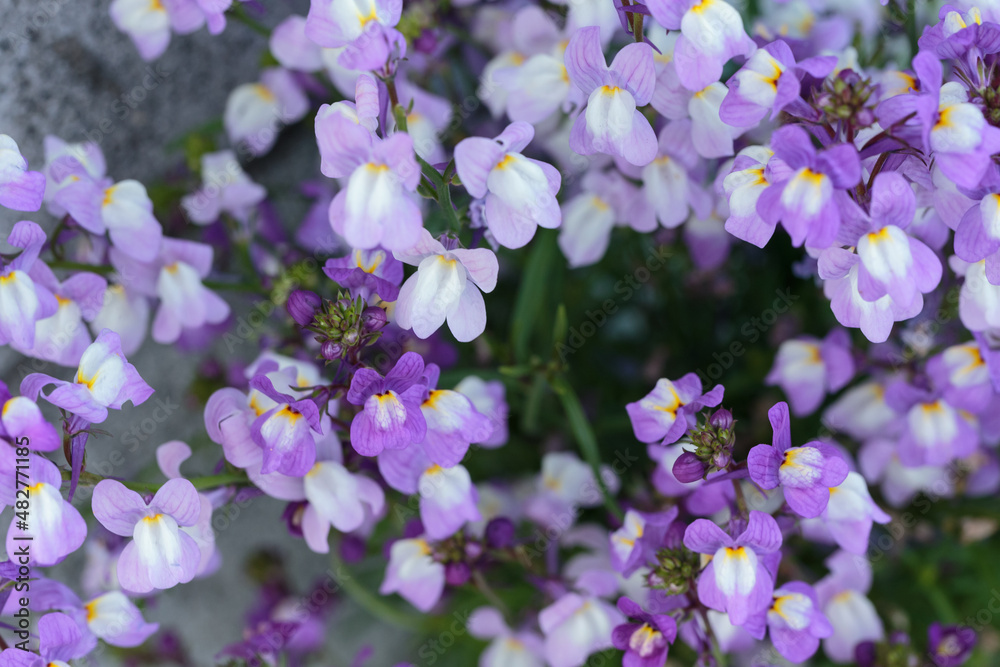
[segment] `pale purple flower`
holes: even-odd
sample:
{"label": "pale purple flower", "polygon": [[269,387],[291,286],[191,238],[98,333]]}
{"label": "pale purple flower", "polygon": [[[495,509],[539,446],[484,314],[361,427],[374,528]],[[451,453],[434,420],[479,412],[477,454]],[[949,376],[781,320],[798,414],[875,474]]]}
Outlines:
{"label": "pale purple flower", "polygon": [[723,187],[728,200],[729,216],[725,224],[726,230],[735,237],[763,248],[773,235],[776,225],[768,222],[757,212],[757,203],[761,195],[769,186],[774,176],[769,172],[776,167],[779,171],[778,180],[783,180],[788,169],[784,162],[777,160],[771,168],[772,151],[767,146],[750,146],[740,151],[733,162],[730,173],[724,178]]}
{"label": "pale purple flower", "polygon": [[910,385],[900,379],[888,385],[886,396],[887,403],[900,414],[905,415],[902,432],[898,442],[898,454],[903,464],[909,466],[940,465],[970,454],[978,447],[979,441],[976,418],[969,413],[956,408],[936,393]]}
{"label": "pale purple flower", "polygon": [[790,176],[779,183],[768,179],[771,184],[760,194],[756,208],[761,217],[769,224],[781,222],[791,237],[793,245],[799,246],[805,243],[808,247],[825,248],[835,240],[840,229],[842,216],[838,199],[846,196],[845,190],[853,188],[861,179],[861,167],[857,150],[850,144],[836,144],[817,152],[805,130],[796,125],[786,125],[775,131],[770,142],[775,158],[784,162],[790,170]]}
{"label": "pale purple flower", "polygon": [[[345,238],[354,248],[371,249],[380,245],[390,251],[407,251],[419,242],[422,228],[422,214],[412,195],[420,181],[421,173],[414,154],[412,138],[406,133],[396,133],[366,148],[362,146],[345,157],[344,169],[350,174],[347,184],[334,198],[330,205],[329,217],[333,230]],[[352,124],[348,119],[338,118],[339,124]]]}
{"label": "pale purple flower", "polygon": [[185,479],[173,479],[165,483],[147,504],[140,495],[116,481],[104,479],[94,489],[92,502],[94,515],[106,529],[123,537],[134,537],[126,545],[117,562],[118,581],[124,590],[135,593],[147,593],[156,589],[168,589],[180,583],[188,583],[197,573],[201,558],[201,552],[195,540],[180,528],[195,525],[201,513],[201,500],[193,484]]}
{"label": "pale purple flower", "polygon": [[[61,496],[62,476],[55,464],[40,456],[30,456],[25,480],[24,470],[10,475],[11,486],[0,497],[0,502],[11,507],[27,493],[29,508],[26,520],[17,516],[12,517],[6,540],[6,550],[12,560],[19,554],[27,554],[30,563],[43,566],[50,566],[59,563],[83,544],[87,534],[86,523],[76,508]],[[0,456],[4,459],[0,466],[11,471],[15,470],[15,450],[5,445],[0,451]],[[15,497],[15,488],[22,492]]]}
{"label": "pale purple flower", "polygon": [[706,407],[715,407],[722,401],[724,388],[719,384],[703,394],[701,382],[696,373],[689,373],[676,381],[662,379],[658,380],[653,390],[643,398],[626,406],[635,436],[641,442],[669,445],[681,438],[689,428],[695,424],[698,411]]}
{"label": "pale purple flower", "polygon": [[865,595],[870,588],[872,576],[870,563],[866,557],[839,551],[826,560],[830,573],[816,584],[815,588],[820,607],[833,628],[833,634],[823,640],[823,648],[828,657],[837,662],[848,663],[854,661],[854,648],[863,641],[881,641],[884,637],[883,625],[872,603]]}
{"label": "pale purple flower", "polygon": [[803,522],[803,534],[812,539],[823,542],[834,542],[846,551],[857,554],[865,554],[869,547],[869,539],[873,523],[886,524],[891,519],[871,498],[866,481],[859,473],[851,471],[840,485],[831,488],[829,492],[829,501],[823,511],[814,522]]}
{"label": "pale purple flower", "polygon": [[687,220],[692,209],[698,217],[707,218],[711,212],[711,196],[701,185],[703,170],[692,140],[692,122],[686,118],[665,124],[659,133],[657,157],[640,171],[643,194],[654,211],[659,223],[666,228],[675,228]]}
{"label": "pale purple flower", "polygon": [[837,328],[833,330],[821,341],[811,337],[801,337],[784,341],[779,347],[772,369],[766,379],[766,384],[780,386],[787,396],[793,413],[799,417],[811,414],[819,407],[827,393],[835,393],[845,386],[853,377],[855,370],[854,362],[850,349],[850,339],[845,330]]}
{"label": "pale purple flower", "polygon": [[21,438],[27,438],[29,442],[26,446],[35,451],[53,451],[61,447],[61,438],[57,429],[44,418],[39,407],[32,399],[22,396],[12,397],[5,383],[0,382],[0,436],[12,443]]}
{"label": "pale purple flower", "polygon": [[[197,544],[202,556],[195,576],[200,577],[213,573],[221,563],[221,557],[216,548],[215,534],[212,525],[212,519],[214,508],[212,499],[208,494],[199,493],[201,512],[197,521],[193,526],[183,526],[179,529],[191,536]],[[160,445],[156,450],[156,459],[161,472],[169,479],[181,479],[180,465],[190,457],[192,452],[189,446],[182,441],[174,440]]]}
{"label": "pale purple flower", "polygon": [[67,661],[83,657],[95,647],[96,641],[92,635],[85,635],[75,620],[66,614],[56,612],[43,615],[37,622],[37,630],[39,649],[39,655],[16,647],[4,649],[0,655],[0,667],[68,667]]}
{"label": "pale purple flower", "polygon": [[199,29],[205,23],[205,16],[199,5],[213,0],[172,0],[152,2],[145,0],[113,0],[110,7],[110,15],[117,28],[128,35],[132,40],[143,59],[148,61],[156,59],[165,52],[171,37],[171,30],[180,34],[187,34]]}
{"label": "pale purple flower", "polygon": [[991,285],[1000,285],[1000,194],[988,193],[981,198],[977,205],[970,206],[962,217],[955,234],[954,244],[955,254],[961,259],[967,262],[975,263],[985,260],[985,275]]}
{"label": "pale purple flower", "polygon": [[293,123],[303,118],[309,110],[309,102],[307,96],[290,72],[279,67],[262,70],[259,82],[243,84],[235,88],[227,99],[223,119],[224,127],[231,142],[236,145],[240,154],[260,155],[268,152],[273,146],[282,127]]}
{"label": "pale purple flower", "polygon": [[669,30],[681,30],[674,49],[674,59],[678,76],[682,84],[691,91],[699,91],[721,78],[724,65],[735,56],[750,56],[757,47],[744,30],[741,16],[733,7],[723,0],[649,0],[647,4],[654,19],[661,25]]}
{"label": "pale purple flower", "polygon": [[302,517],[302,532],[308,546],[317,553],[328,553],[328,537],[331,526],[344,534],[358,530],[368,518],[381,516],[385,505],[385,495],[380,485],[366,476],[349,472],[338,459],[318,460],[303,478],[304,494],[308,502]]}
{"label": "pale purple flower", "polygon": [[324,273],[341,287],[350,290],[352,296],[368,301],[375,295],[388,303],[398,300],[399,287],[403,280],[403,264],[389,252],[381,248],[367,249],[355,249],[346,257],[328,259],[323,268]]}
{"label": "pale purple flower", "polygon": [[63,381],[42,373],[28,374],[21,383],[21,394],[34,401],[45,386],[56,385],[49,394],[41,394],[47,401],[92,423],[101,423],[108,417],[108,408],[120,410],[125,402],[130,401],[135,405],[141,404],[153,393],[153,389],[141,378],[133,365],[128,362],[121,350],[120,337],[114,332],[105,328],[83,354],[77,372],[72,382]]}
{"label": "pale purple flower", "polygon": [[100,639],[112,646],[127,648],[139,646],[160,627],[158,623],[147,623],[136,605],[122,591],[111,591],[92,597],[86,604],[68,587],[54,580],[40,579],[32,583],[32,589],[39,603],[32,608],[44,611],[59,610],[75,622],[80,632],[79,644],[89,646],[88,652],[96,646],[96,640]]}
{"label": "pale purple flower", "polygon": [[308,397],[299,399],[292,395],[278,390],[264,368],[250,382],[251,387],[273,401],[273,407],[259,414],[250,427],[252,440],[264,451],[261,474],[276,472],[293,477],[302,477],[312,468],[316,460],[316,436],[322,433],[319,409],[315,401]]}
{"label": "pale purple flower", "polygon": [[683,544],[691,551],[713,556],[698,578],[698,599],[709,608],[727,612],[732,625],[743,625],[749,617],[766,608],[772,600],[774,576],[765,563],[766,557],[779,552],[782,542],[781,532],[776,522],[769,514],[751,510],[748,525],[735,540],[709,519],[697,519],[686,528]]}
{"label": "pale purple flower", "polygon": [[[560,531],[565,530],[579,514],[580,508],[601,505],[602,495],[593,469],[572,452],[551,452],[543,455],[540,474],[537,479],[535,492],[525,503],[525,514],[533,521],[545,527],[557,526]],[[600,474],[611,494],[617,491],[620,481],[608,466],[604,466]]]}
{"label": "pale purple flower", "polygon": [[977,414],[984,411],[994,396],[989,369],[977,341],[970,342],[951,346],[927,361],[927,372],[933,383],[942,393],[942,398],[954,407]]}
{"label": "pale purple flower", "polygon": [[12,343],[24,349],[30,349],[35,345],[36,323],[54,315],[59,307],[58,302],[50,290],[34,281],[30,273],[46,240],[45,232],[35,222],[21,221],[15,224],[7,238],[7,244],[22,249],[20,254],[8,263],[0,263],[0,344]]}
{"label": "pale purple flower", "polygon": [[437,389],[440,370],[436,364],[428,364],[425,371],[427,393],[422,402],[420,408],[427,425],[427,434],[421,446],[433,463],[443,466],[452,466],[462,461],[471,443],[479,443],[490,438],[493,432],[493,421],[486,415],[479,412],[469,398],[455,390]]}
{"label": "pale purple flower", "polygon": [[341,178],[350,176],[356,166],[357,152],[367,153],[379,140],[375,133],[379,123],[380,102],[377,81],[369,74],[360,74],[355,84],[355,102],[342,101],[322,105],[317,112],[315,124],[315,133],[321,157],[321,172],[329,178]]}
{"label": "pale purple flower", "polygon": [[821,56],[805,59],[797,64],[788,44],[778,39],[754,51],[742,68],[733,75],[728,84],[729,91],[720,109],[721,119],[729,125],[744,127],[759,123],[770,113],[770,120],[776,118],[781,111],[798,101],[801,90],[800,79],[807,75],[823,80],[834,68],[838,60],[833,56]]}
{"label": "pale purple flower", "polygon": [[163,240],[158,256],[151,262],[139,262],[131,257],[113,250],[110,254],[111,261],[129,288],[140,294],[161,299],[152,326],[152,338],[161,343],[176,342],[184,332],[223,322],[231,311],[227,302],[201,283],[212,270],[213,248],[209,245],[187,240],[168,238]]}
{"label": "pale purple flower", "polygon": [[602,51],[599,28],[587,27],[577,31],[571,39],[565,53],[566,67],[570,79],[588,98],[587,106],[575,119],[570,138],[570,148],[582,155],[604,153],[620,157],[633,164],[640,166],[647,164],[655,157],[656,137],[648,121],[637,108],[648,104],[652,96],[655,80],[652,48],[646,43],[628,44],[617,54],[609,68]]}
{"label": "pale purple flower", "polygon": [[637,622],[628,622],[613,629],[612,640],[614,647],[625,652],[623,667],[663,667],[668,655],[669,645],[675,641],[677,634],[677,624],[673,617],[665,614],[651,614],[644,611],[640,605],[631,599],[623,596],[617,601],[617,608],[623,614]]}
{"label": "pale purple flower", "polygon": [[[151,261],[158,253],[162,235],[162,227],[153,214],[153,206],[145,187],[136,180],[126,180],[115,183],[109,178],[96,179],[79,173],[74,180],[59,187],[53,198],[54,203],[67,212],[82,227],[93,234],[102,235],[107,232],[113,245],[119,250],[138,261]],[[63,158],[63,160],[75,160],[75,158]]]}
{"label": "pale purple flower", "polygon": [[623,624],[625,619],[617,609],[602,599],[569,592],[539,612],[539,624],[544,635],[544,655],[550,667],[582,667],[592,653],[612,647],[612,632],[616,626]]}
{"label": "pale purple flower", "polygon": [[678,510],[675,506],[663,512],[653,513],[642,513],[631,509],[626,512],[622,526],[610,535],[610,552],[612,567],[626,577],[630,577],[639,567],[656,562],[656,552],[664,546],[663,541],[668,530],[677,517]]}
{"label": "pale purple flower", "polygon": [[527,244],[533,237],[538,226],[555,229],[561,224],[562,216],[556,197],[560,187],[561,177],[557,169],[546,163],[525,157],[522,153],[534,136],[534,128],[526,122],[514,122],[492,140],[480,137],[473,137],[462,140],[455,148],[455,167],[464,187],[473,197],[484,199],[485,222],[498,244],[510,248],[520,248]]}
{"label": "pale purple flower", "polygon": [[266,191],[264,187],[252,181],[242,168],[234,153],[230,149],[202,155],[201,164],[202,187],[194,193],[182,198],[181,204],[191,220],[197,224],[206,225],[216,221],[222,213],[227,213],[239,222],[247,224],[251,211],[266,197]]}
{"label": "pale purple flower", "polygon": [[412,329],[418,338],[427,339],[447,321],[449,329],[459,342],[473,341],[484,331],[486,323],[486,310],[482,292],[490,293],[495,288],[499,266],[495,254],[487,248],[465,249],[457,247],[457,242],[449,240],[447,247],[422,228],[420,240],[410,249],[394,251],[395,257],[405,263],[418,267],[416,272],[407,279],[400,290],[395,311],[396,323],[403,329]]}
{"label": "pale purple flower", "polygon": [[469,616],[466,625],[471,636],[484,641],[490,641],[489,645],[480,656],[479,667],[544,667],[543,650],[543,640],[537,633],[527,630],[515,631],[508,626],[499,610],[492,607],[479,607]]}
{"label": "pale purple flower", "polygon": [[768,414],[773,430],[773,445],[759,444],[748,453],[747,464],[751,479],[760,487],[767,490],[781,486],[786,500],[793,511],[806,518],[818,516],[825,508],[830,497],[832,487],[836,487],[844,481],[849,471],[848,465],[833,447],[817,440],[798,447],[792,447],[787,403],[781,402],[771,408]]}
{"label": "pale purple flower", "polygon": [[107,285],[101,307],[91,322],[95,330],[110,329],[119,333],[124,354],[133,355],[145,341],[149,324],[150,306],[148,297],[121,283]]}
{"label": "pale purple flower", "polygon": [[430,544],[422,536],[408,539],[400,539],[392,544],[387,570],[379,591],[383,595],[398,593],[420,611],[427,612],[437,603],[444,589],[445,579],[445,566],[434,559]]}
{"label": "pale purple flower", "polygon": [[792,581],[784,584],[773,592],[773,601],[768,609],[752,619],[745,626],[750,633],[758,639],[763,639],[765,629],[769,631],[771,640],[776,650],[785,658],[795,663],[801,663],[812,657],[819,648],[820,640],[832,636],[833,628],[821,610],[816,593],[812,587],[802,582]]}
{"label": "pale purple flower", "polygon": [[405,54],[405,41],[394,27],[400,20],[402,9],[402,0],[316,0],[311,2],[304,34],[312,41],[322,47],[331,48],[347,47],[339,57],[338,62],[343,67],[360,70],[375,70],[385,65],[394,47],[401,49]]}
{"label": "pale purple flower", "polygon": [[475,375],[469,375],[456,385],[454,390],[469,399],[476,410],[483,415],[488,417],[492,425],[492,431],[489,437],[476,444],[489,448],[496,448],[506,444],[509,436],[508,421],[509,407],[506,400],[506,394],[503,382],[498,380],[486,381]]}
{"label": "pale purple flower", "polygon": [[0,134],[0,206],[19,211],[36,211],[40,209],[46,186],[46,178],[41,172],[29,171],[27,162],[21,154],[16,141],[7,134]]}
{"label": "pale purple flower", "polygon": [[308,72],[315,72],[323,68],[322,52],[321,48],[307,37],[305,32],[307,23],[306,17],[293,14],[281,21],[271,32],[269,40],[269,49],[271,53],[280,64],[287,69]]}
{"label": "pale purple flower", "polygon": [[351,425],[351,443],[355,450],[364,456],[376,456],[385,449],[401,449],[423,440],[427,430],[427,424],[419,406],[427,389],[419,382],[424,373],[424,363],[420,355],[414,352],[405,352],[384,378],[375,369],[363,368],[356,370],[346,397],[349,403],[363,407],[362,411],[355,415]]}

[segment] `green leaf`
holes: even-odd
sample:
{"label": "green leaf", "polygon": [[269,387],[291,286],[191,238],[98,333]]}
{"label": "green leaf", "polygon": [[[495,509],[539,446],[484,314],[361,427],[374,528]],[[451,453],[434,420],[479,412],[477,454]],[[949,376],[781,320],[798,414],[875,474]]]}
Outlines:
{"label": "green leaf", "polygon": [[528,258],[521,285],[514,306],[511,331],[511,340],[515,360],[519,363],[527,363],[530,353],[530,343],[552,287],[551,283],[558,259],[557,232],[551,230],[539,229]]}

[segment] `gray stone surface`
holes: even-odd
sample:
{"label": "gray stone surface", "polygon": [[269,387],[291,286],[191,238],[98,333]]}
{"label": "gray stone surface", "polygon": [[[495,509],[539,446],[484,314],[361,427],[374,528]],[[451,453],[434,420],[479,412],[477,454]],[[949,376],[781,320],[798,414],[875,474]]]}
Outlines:
{"label": "gray stone surface", "polygon": [[[128,37],[117,30],[108,16],[108,1],[50,0],[0,0],[0,131],[14,137],[33,169],[42,168],[44,136],[52,133],[69,141],[98,140],[107,158],[109,176],[153,183],[182,160],[180,153],[164,148],[183,133],[221,116],[228,92],[238,84],[255,79],[266,38],[233,20],[222,35],[211,36],[204,29],[189,36],[174,36],[165,55],[154,63],[142,62]],[[200,665],[211,664],[214,653],[226,643],[240,639],[243,613],[256,593],[241,569],[244,557],[256,549],[269,546],[285,554],[293,579],[302,589],[327,572],[328,558],[309,552],[301,541],[290,539],[280,518],[283,504],[260,497],[230,520],[216,538],[225,564],[215,576],[170,591],[159,598],[147,617],[179,632]],[[196,356],[148,341],[131,360],[158,392],[147,404],[113,414],[102,427],[112,435],[92,441],[88,454],[91,469],[124,458],[110,474],[126,476],[155,470],[154,447],[168,440],[205,441],[201,408],[184,399],[202,355]],[[404,644],[398,631],[386,642],[386,631],[359,609],[349,604],[340,607],[329,628],[326,657],[314,664],[345,665],[365,642],[380,645],[375,665],[392,664],[386,652]],[[318,160],[309,132],[300,129],[270,155],[251,164],[247,169],[261,183],[283,189],[316,172]],[[306,12],[309,2],[270,0],[262,22],[272,26],[291,11]],[[56,223],[44,212],[21,214],[0,210],[0,238],[5,238],[13,221],[28,218],[49,229]],[[22,377],[17,366],[24,360],[4,347],[0,351],[0,377],[16,387]],[[59,577],[74,586],[83,562],[80,553],[62,565]],[[201,452],[186,470],[208,473],[219,452]],[[156,421],[157,399],[177,406],[167,418]],[[125,434],[137,427],[145,435],[135,448]],[[282,207],[288,221],[297,221],[302,209]],[[48,368],[47,372],[67,378],[69,370]],[[237,316],[248,303],[233,301]],[[248,344],[238,352],[247,356],[254,352]]]}

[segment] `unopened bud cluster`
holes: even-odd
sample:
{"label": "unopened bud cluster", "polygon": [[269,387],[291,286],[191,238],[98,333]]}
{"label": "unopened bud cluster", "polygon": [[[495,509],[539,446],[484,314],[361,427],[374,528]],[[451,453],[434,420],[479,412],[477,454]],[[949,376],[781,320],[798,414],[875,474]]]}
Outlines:
{"label": "unopened bud cluster", "polygon": [[290,294],[287,306],[289,312],[299,325],[316,334],[315,339],[321,344],[320,355],[328,362],[343,358],[352,358],[362,349],[375,343],[381,335],[381,331],[387,324],[385,309],[375,306],[368,306],[362,298],[351,299],[349,294],[338,292],[336,301],[324,300],[314,293],[303,290],[296,290]]}

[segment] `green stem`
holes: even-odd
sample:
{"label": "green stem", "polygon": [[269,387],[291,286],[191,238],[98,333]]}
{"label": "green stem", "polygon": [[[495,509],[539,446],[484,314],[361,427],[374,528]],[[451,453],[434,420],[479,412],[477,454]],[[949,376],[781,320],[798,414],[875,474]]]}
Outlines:
{"label": "green stem", "polygon": [[221,281],[209,280],[202,280],[203,287],[214,290],[226,290],[261,294],[266,296],[268,293],[260,284],[237,283],[233,283]]}
{"label": "green stem", "polygon": [[907,0],[907,6],[905,19],[907,36],[909,41],[911,53],[911,58],[918,53],[918,40],[916,14],[916,0]]}
{"label": "green stem", "polygon": [[[191,478],[189,480],[197,490],[207,490],[223,486],[247,483],[248,479],[244,473],[227,473],[215,475]],[[120,481],[125,487],[140,493],[155,493],[163,485],[159,483],[153,483],[129,481]],[[81,471],[79,483],[82,486],[93,486],[107,478],[87,471]],[[69,480],[72,472],[64,469],[62,473],[63,480]]]}
{"label": "green stem", "polygon": [[613,497],[604,480],[601,473],[601,463],[598,443],[577,395],[571,386],[563,376],[557,376],[552,382],[552,386],[562,403],[575,438],[585,458],[592,468],[598,485],[602,494],[606,509],[621,521],[624,517],[624,513]]}
{"label": "green stem", "polygon": [[230,14],[234,19],[246,25],[259,34],[270,37],[271,33],[270,29],[257,21],[249,15],[241,3],[238,2],[233,4]]}
{"label": "green stem", "polygon": [[116,270],[113,266],[105,265],[92,265],[83,263],[60,260],[53,260],[46,263],[51,269],[60,269],[80,271],[87,271],[107,275],[114,273]]}

